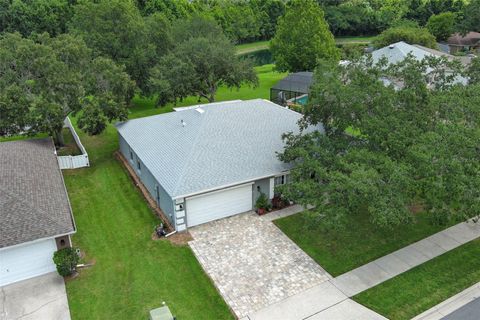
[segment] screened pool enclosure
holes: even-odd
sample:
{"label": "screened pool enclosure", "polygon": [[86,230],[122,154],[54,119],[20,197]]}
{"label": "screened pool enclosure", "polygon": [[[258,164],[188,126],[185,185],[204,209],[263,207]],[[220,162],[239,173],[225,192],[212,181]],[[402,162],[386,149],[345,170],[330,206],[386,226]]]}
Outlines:
{"label": "screened pool enclosure", "polygon": [[308,102],[308,95],[310,87],[313,81],[313,72],[298,72],[287,75],[288,76],[281,80],[274,86],[270,90],[270,100],[275,103],[286,106],[287,105],[293,105],[297,104],[304,105]]}

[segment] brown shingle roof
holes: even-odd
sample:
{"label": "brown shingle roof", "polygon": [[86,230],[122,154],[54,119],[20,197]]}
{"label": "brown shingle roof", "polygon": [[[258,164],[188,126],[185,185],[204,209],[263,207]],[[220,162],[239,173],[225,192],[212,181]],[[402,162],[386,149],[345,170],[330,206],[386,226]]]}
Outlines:
{"label": "brown shingle roof", "polygon": [[0,248],[6,247],[30,241],[74,232],[75,228],[68,197],[55,153],[54,144],[50,138],[18,141],[0,143]]}
{"label": "brown shingle roof", "polygon": [[480,42],[480,33],[478,32],[470,32],[463,36],[458,33],[456,33],[451,36],[447,39],[447,44],[452,45],[467,46],[474,45]]}

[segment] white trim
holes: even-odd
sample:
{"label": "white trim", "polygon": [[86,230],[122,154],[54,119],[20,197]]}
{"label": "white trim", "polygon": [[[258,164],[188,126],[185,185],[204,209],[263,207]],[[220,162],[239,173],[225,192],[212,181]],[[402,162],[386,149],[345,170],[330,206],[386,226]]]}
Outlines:
{"label": "white trim", "polygon": [[243,184],[240,185],[236,185],[232,187],[228,188],[224,188],[219,190],[204,193],[193,196],[186,199],[187,200],[193,199],[205,196],[207,194],[209,195],[222,192],[229,190],[231,190],[241,188],[249,185],[253,185],[254,183],[255,182],[251,182]]}
{"label": "white trim", "polygon": [[212,188],[190,193],[188,194],[176,196],[172,197],[172,201],[180,198],[184,198],[191,197],[193,196],[211,192],[212,191],[224,189],[242,184],[250,183],[251,182],[252,184],[256,181],[281,175],[290,173],[290,169],[282,172],[267,175],[258,177],[251,179],[241,181]]}
{"label": "white trim", "polygon": [[[54,240],[59,237],[68,236],[69,236],[69,239],[70,239],[70,235],[71,235],[77,232],[75,231],[71,231],[73,232],[62,234],[41,238],[25,242],[13,245],[0,248],[0,251],[7,250],[5,249],[10,249],[19,247],[26,246],[39,242],[51,239],[55,239]],[[68,241],[70,241],[71,244],[71,240]]]}
{"label": "white trim", "polygon": [[274,195],[275,177],[271,177],[269,180],[269,199],[273,199]]}

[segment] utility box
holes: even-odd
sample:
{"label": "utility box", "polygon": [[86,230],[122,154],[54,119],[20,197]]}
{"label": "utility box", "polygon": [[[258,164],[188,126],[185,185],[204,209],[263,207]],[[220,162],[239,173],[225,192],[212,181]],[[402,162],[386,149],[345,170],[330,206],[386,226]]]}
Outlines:
{"label": "utility box", "polygon": [[175,320],[167,305],[162,307],[158,308],[150,311],[150,320]]}

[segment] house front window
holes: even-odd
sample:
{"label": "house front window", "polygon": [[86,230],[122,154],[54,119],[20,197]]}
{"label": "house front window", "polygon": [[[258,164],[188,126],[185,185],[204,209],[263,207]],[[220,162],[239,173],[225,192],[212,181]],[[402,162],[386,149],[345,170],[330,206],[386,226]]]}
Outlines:
{"label": "house front window", "polygon": [[283,185],[287,183],[287,175],[285,175],[287,174],[275,177],[274,183],[274,187],[275,186]]}
{"label": "house front window", "polygon": [[141,170],[141,163],[137,158],[137,168],[140,173]]}

